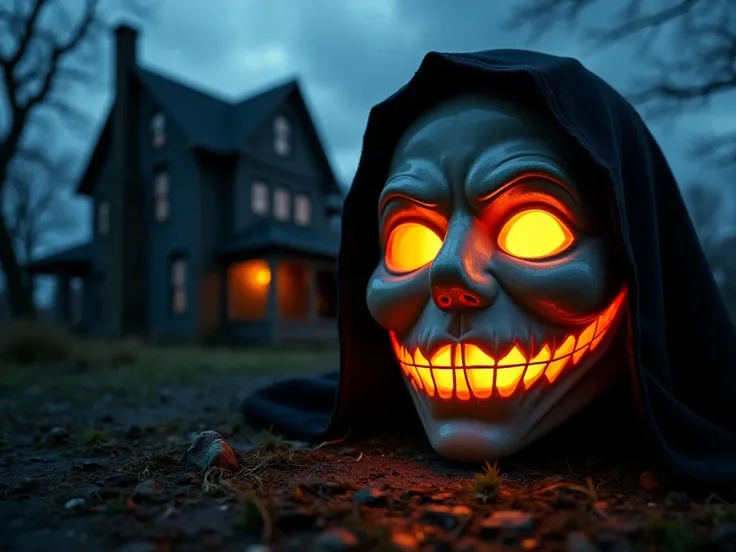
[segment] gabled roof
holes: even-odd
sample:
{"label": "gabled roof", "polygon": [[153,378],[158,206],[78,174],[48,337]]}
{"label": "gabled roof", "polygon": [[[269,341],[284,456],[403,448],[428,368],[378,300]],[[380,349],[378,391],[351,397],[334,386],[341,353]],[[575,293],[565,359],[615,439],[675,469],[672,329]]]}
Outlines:
{"label": "gabled roof", "polygon": [[269,250],[281,250],[298,252],[332,258],[337,258],[340,241],[338,233],[319,232],[309,228],[298,227],[268,218],[264,218],[223,242],[219,249],[219,253],[223,255],[234,255]]}
{"label": "gabled roof", "polygon": [[[298,82],[294,79],[256,94],[241,101],[231,102],[216,97],[142,68],[136,68],[136,74],[146,91],[151,94],[167,115],[182,132],[190,147],[225,155],[241,154],[248,138],[253,135],[275,110],[292,95],[308,123],[305,127],[308,137],[318,155],[318,161],[325,174],[329,175],[328,191],[332,193],[340,191],[322,144],[299,88]],[[109,147],[111,138],[113,106],[110,111],[86,170],[78,186],[78,193],[90,195],[98,178],[104,156]]]}

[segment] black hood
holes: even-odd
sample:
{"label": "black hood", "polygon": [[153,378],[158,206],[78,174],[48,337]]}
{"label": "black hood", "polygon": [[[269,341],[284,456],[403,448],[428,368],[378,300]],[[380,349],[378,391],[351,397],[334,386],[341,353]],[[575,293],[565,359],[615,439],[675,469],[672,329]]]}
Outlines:
{"label": "black hood", "polygon": [[520,50],[497,50],[467,54],[428,53],[412,79],[398,92],[371,110],[358,169],[345,201],[339,259],[339,330],[341,351],[339,372],[319,379],[302,378],[275,384],[254,393],[243,402],[243,410],[248,422],[272,427],[283,432],[319,439],[344,435],[349,429],[383,431],[395,425],[397,419],[416,418],[392,351],[387,332],[373,320],[366,305],[366,285],[379,259],[378,198],[387,177],[393,150],[403,132],[419,115],[450,96],[467,91],[510,94],[538,104],[608,178],[606,192],[624,261],[629,293],[628,351],[631,385],[642,429],[661,457],[685,475],[709,479],[736,478],[736,415],[731,401],[736,394],[736,333],[707,263],[675,179],[660,148],[639,115],[620,94],[573,59]]}

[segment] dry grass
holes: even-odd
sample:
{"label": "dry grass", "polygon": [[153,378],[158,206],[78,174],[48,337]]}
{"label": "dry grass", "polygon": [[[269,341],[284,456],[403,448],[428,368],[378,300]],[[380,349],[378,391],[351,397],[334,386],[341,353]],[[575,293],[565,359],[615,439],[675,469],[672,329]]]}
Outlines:
{"label": "dry grass", "polygon": [[198,382],[207,377],[225,373],[258,373],[271,374],[325,370],[336,366],[338,355],[336,349],[290,348],[267,346],[250,348],[206,347],[196,344],[151,344],[138,339],[113,340],[109,339],[81,339],[61,327],[30,321],[12,323],[0,330],[0,388],[12,388],[23,385],[65,387],[79,385],[81,374],[93,375],[96,383],[110,386],[150,384],[161,385]]}

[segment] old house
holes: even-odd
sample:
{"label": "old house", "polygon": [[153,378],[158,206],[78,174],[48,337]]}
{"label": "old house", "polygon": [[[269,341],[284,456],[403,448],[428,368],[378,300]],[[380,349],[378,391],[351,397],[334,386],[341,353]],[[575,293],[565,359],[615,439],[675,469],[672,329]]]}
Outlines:
{"label": "old house", "polygon": [[136,335],[196,339],[215,335],[236,342],[330,341],[336,338],[336,257],[340,239],[333,219],[339,212],[342,195],[296,81],[292,81],[239,102],[224,101],[144,69],[136,61],[137,30],[121,25],[115,32],[115,100],[76,190],[93,202],[91,241],[31,263],[32,273],[56,275],[58,315],[81,331],[104,336]]}

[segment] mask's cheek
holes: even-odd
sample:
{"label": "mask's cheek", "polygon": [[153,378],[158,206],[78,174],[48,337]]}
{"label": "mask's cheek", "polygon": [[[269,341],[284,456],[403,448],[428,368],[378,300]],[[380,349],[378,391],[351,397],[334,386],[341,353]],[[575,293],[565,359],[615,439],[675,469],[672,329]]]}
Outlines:
{"label": "mask's cheek", "polygon": [[572,250],[560,258],[552,261],[533,262],[520,260],[499,252],[494,257],[491,264],[491,270],[498,279],[501,286],[516,302],[529,310],[557,323],[574,323],[583,321],[600,313],[611,300],[615,292],[610,258],[608,254],[605,240],[596,238],[582,238]]}
{"label": "mask's cheek", "polygon": [[366,294],[367,307],[372,316],[379,325],[400,335],[412,329],[421,315],[423,310],[431,299],[429,284],[429,266],[425,267],[409,274],[397,276],[387,272],[383,263],[379,263],[368,283]]}

